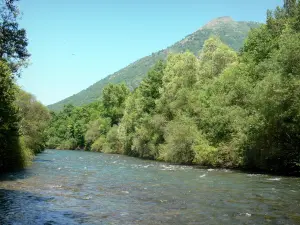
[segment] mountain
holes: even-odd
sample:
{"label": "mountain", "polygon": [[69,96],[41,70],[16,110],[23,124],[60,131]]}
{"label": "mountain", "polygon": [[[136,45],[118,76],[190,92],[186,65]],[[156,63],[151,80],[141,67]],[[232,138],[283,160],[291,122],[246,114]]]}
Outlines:
{"label": "mountain", "polygon": [[55,111],[62,109],[63,105],[72,104],[78,106],[90,103],[100,98],[103,87],[110,83],[119,83],[124,82],[132,89],[137,87],[150,68],[160,59],[165,59],[169,53],[176,53],[183,52],[188,50],[196,54],[201,50],[205,41],[212,35],[217,36],[225,43],[237,51],[241,48],[251,28],[255,28],[261,25],[260,23],[254,22],[235,21],[230,17],[220,17],[211,21],[193,33],[187,36],[173,45],[136,61],[124,68],[116,72],[97,82],[86,89],[63,100],[48,106],[49,109]]}

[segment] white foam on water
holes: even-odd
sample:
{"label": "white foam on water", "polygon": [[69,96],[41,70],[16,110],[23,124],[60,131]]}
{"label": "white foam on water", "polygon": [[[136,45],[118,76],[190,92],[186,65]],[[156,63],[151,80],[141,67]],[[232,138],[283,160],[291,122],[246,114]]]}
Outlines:
{"label": "white foam on water", "polygon": [[206,174],[204,174],[202,175],[198,176],[201,178],[206,177]]}
{"label": "white foam on water", "polygon": [[247,174],[247,176],[251,177],[255,177],[259,175],[257,174]]}
{"label": "white foam on water", "polygon": [[241,216],[251,217],[253,215],[250,213],[239,213],[240,217]]}
{"label": "white foam on water", "polygon": [[180,169],[183,170],[189,170],[194,168],[190,166],[189,166],[181,166]]}
{"label": "white foam on water", "polygon": [[52,188],[62,188],[62,185],[46,185],[47,187]]}
{"label": "white foam on water", "polygon": [[270,178],[266,180],[273,181],[280,181],[282,179],[280,178]]}
{"label": "white foam on water", "polygon": [[92,198],[92,196],[88,195],[89,196],[86,196],[82,199],[87,200],[93,199]]}
{"label": "white foam on water", "polygon": [[216,170],[214,169],[207,169],[209,170],[206,170],[210,172]]}
{"label": "white foam on water", "polygon": [[165,170],[174,171],[176,167],[172,165],[168,166],[164,165],[162,165],[163,169],[160,170]]}

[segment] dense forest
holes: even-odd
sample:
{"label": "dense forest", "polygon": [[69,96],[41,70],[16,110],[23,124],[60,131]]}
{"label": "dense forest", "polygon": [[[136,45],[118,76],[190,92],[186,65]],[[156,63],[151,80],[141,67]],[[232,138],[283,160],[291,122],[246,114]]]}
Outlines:
{"label": "dense forest", "polygon": [[138,87],[131,93],[125,84],[110,84],[103,89],[102,100],[82,107],[66,105],[62,111],[57,113],[52,112],[51,122],[46,132],[48,148],[65,149],[83,149],[108,153],[116,153],[183,164],[196,164],[215,167],[240,168],[290,174],[300,173],[300,7],[299,0],[286,0],[283,7],[279,7],[274,11],[268,11],[266,24],[252,30],[239,53],[227,46],[219,38],[211,36],[206,42],[197,56],[190,52],[169,55],[165,61],[158,61]]}
{"label": "dense forest", "polygon": [[50,118],[50,115],[47,108],[37,101],[34,96],[20,89],[16,84],[16,80],[21,74],[21,68],[26,65],[30,56],[27,50],[28,43],[25,30],[19,28],[17,21],[19,11],[14,0],[2,2],[0,10],[0,100],[0,173],[22,168],[30,163],[34,155],[45,148],[46,136],[44,132]]}

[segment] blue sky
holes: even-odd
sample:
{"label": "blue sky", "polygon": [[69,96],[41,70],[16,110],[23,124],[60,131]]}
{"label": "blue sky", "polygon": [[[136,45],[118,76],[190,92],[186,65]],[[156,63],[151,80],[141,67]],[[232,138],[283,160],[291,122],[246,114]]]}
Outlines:
{"label": "blue sky", "polygon": [[57,102],[82,90],[110,74],[126,66],[132,62],[142,57],[164,48],[183,38],[201,27],[214,18],[222,16],[230,16],[236,20],[265,22],[266,9],[273,9],[278,5],[282,5],[283,0],[166,0],[28,0],[21,0],[20,7],[23,14],[20,24],[26,29],[29,42],[29,50],[32,55],[30,61],[30,66],[23,70],[22,77],[18,82],[25,90],[30,92],[46,105]]}

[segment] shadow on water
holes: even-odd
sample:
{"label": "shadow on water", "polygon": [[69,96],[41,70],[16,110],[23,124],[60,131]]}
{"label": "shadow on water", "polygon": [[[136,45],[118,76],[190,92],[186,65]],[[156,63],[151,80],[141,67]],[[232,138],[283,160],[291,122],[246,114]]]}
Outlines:
{"label": "shadow on water", "polygon": [[15,181],[17,180],[26,179],[30,177],[35,174],[30,172],[26,169],[18,172],[12,172],[8,173],[0,174],[0,182],[7,181]]}
{"label": "shadow on water", "polygon": [[0,182],[7,181],[15,181],[20,180],[27,179],[31,177],[36,175],[36,173],[31,169],[32,165],[24,169],[17,171],[9,172],[1,174],[0,172]]}
{"label": "shadow on water", "polygon": [[[32,165],[27,168],[22,170],[10,172],[4,173],[0,173],[0,182],[5,181],[13,181],[30,178],[31,177],[36,175],[33,170],[31,170]],[[48,164],[53,162],[53,160],[49,159],[44,159],[40,158],[40,156],[47,155],[47,152],[42,152],[34,159],[33,163],[48,163]]]}
{"label": "shadow on water", "polygon": [[30,192],[13,190],[0,189],[0,224],[4,225],[9,224],[83,224],[88,223],[88,215],[81,212],[77,212],[69,210],[55,210],[51,209],[52,202],[56,199],[53,197],[39,196]]}

